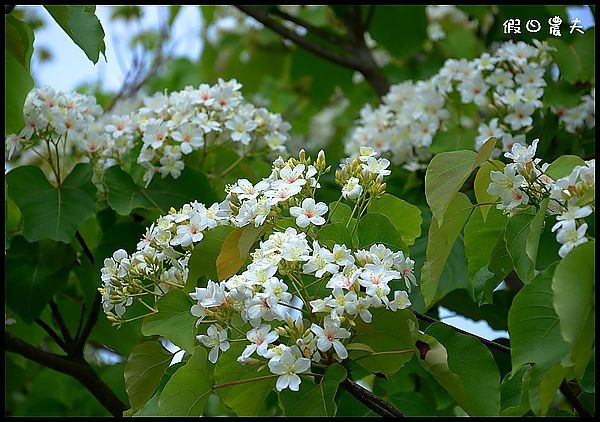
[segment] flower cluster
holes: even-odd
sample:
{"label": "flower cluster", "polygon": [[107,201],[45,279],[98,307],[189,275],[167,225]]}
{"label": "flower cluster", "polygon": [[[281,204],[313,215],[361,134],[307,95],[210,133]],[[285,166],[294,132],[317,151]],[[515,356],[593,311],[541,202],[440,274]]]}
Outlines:
{"label": "flower cluster", "polygon": [[24,113],[25,127],[17,134],[11,134],[6,138],[7,159],[17,161],[22,164],[35,162],[42,158],[61,166],[61,170],[68,172],[81,158],[85,150],[87,133],[102,114],[103,110],[96,102],[95,97],[74,92],[70,93],[58,92],[51,88],[35,88],[30,91],[24,103]]}
{"label": "flower cluster", "polygon": [[[237,360],[242,364],[264,362],[273,374],[278,376],[277,389],[289,388],[297,392],[301,381],[298,375],[310,370],[312,363],[329,363],[349,357],[345,346],[357,321],[372,322],[370,309],[382,307],[394,311],[411,306],[407,293],[417,282],[413,273],[414,263],[403,251],[394,251],[381,244],[371,244],[368,249],[351,250],[352,245],[318,240],[320,231],[336,210],[314,199],[321,175],[329,171],[323,151],[314,161],[301,150],[297,158],[276,158],[270,176],[255,184],[243,179],[228,187],[226,199],[209,207],[197,202],[186,204],[179,210],[172,209],[149,227],[132,255],[121,249],[105,260],[101,270],[103,306],[109,320],[116,325],[145,316],[124,319],[127,308],[138,301],[154,313],[158,311],[143,296],[159,298],[171,289],[184,289],[189,273],[188,263],[194,249],[203,239],[207,231],[223,225],[230,226],[235,230],[263,226],[256,241],[259,245],[250,254],[250,261],[219,282],[208,279],[204,287],[197,287],[190,295],[197,303],[190,309],[200,327],[197,340],[210,349],[209,360],[216,363],[220,352],[229,349],[231,340],[249,342]],[[384,177],[390,174],[388,159],[377,158],[375,150],[365,147],[360,157],[346,163],[336,173],[336,180],[343,190],[336,205],[345,198],[356,202],[356,226],[370,199],[385,193]],[[244,334],[242,338],[231,338],[236,333]]]}
{"label": "flower cluster", "polygon": [[210,148],[230,142],[238,147],[240,155],[249,154],[251,150],[257,151],[264,147],[271,151],[278,153],[285,152],[285,143],[288,139],[289,123],[282,120],[281,115],[272,113],[263,108],[258,108],[246,101],[240,91],[242,86],[234,79],[227,81],[220,79],[213,87],[203,83],[196,89],[191,87],[169,94],[157,93],[150,97],[143,98],[141,107],[133,113],[121,115],[113,114],[104,128],[106,144],[101,152],[100,162],[105,168],[117,164],[122,164],[131,150],[141,146],[136,162],[145,168],[144,180],[148,185],[156,173],[160,173],[163,178],[169,175],[175,178],[179,177],[185,166],[184,158],[197,150],[201,150],[205,153]]}
{"label": "flower cluster", "polygon": [[560,123],[564,124],[564,128],[567,132],[576,133],[582,129],[590,129],[595,127],[595,88],[592,88],[589,94],[582,96],[580,104],[572,108],[556,107],[552,107],[552,110],[559,118]]}
{"label": "flower cluster", "polygon": [[535,139],[530,147],[516,142],[505,156],[513,161],[501,171],[490,171],[490,177],[492,181],[487,190],[489,194],[499,196],[501,202],[497,204],[497,208],[512,216],[517,212],[520,205],[534,204],[539,205],[544,198],[549,198],[547,213],[556,216],[557,223],[551,228],[553,232],[558,230],[556,237],[561,246],[558,253],[563,258],[576,246],[587,241],[586,233],[588,226],[583,219],[593,213],[595,208],[595,159],[586,161],[584,165],[576,165],[567,176],[555,180],[545,173],[550,165],[546,163],[541,163],[541,158],[534,158],[539,140]]}
{"label": "flower cluster", "polygon": [[[477,127],[479,132],[474,141],[474,148],[478,150],[491,135],[502,141],[502,151],[509,151],[515,142],[520,142],[532,125],[534,112],[542,108],[542,99],[547,83],[544,77],[547,66],[551,59],[549,53],[551,49],[546,43],[534,40],[534,46],[523,42],[508,41],[500,44],[492,54],[485,53],[473,60],[459,59],[448,59],[437,73],[428,80],[402,82],[393,86],[377,109],[367,104],[361,109],[357,127],[351,131],[345,150],[350,155],[357,155],[361,146],[371,146],[381,153],[389,153],[392,161],[412,171],[424,167],[419,162],[429,159],[431,155],[429,148],[436,133],[452,128]],[[573,116],[564,123],[575,129],[582,122],[574,123],[578,112],[589,127],[595,116],[593,90],[591,95],[585,98],[582,105],[570,112]],[[463,115],[455,120],[452,116],[461,116],[460,110],[466,106],[475,108],[486,117],[477,125],[478,114]],[[496,148],[492,156],[497,156],[502,152]]]}

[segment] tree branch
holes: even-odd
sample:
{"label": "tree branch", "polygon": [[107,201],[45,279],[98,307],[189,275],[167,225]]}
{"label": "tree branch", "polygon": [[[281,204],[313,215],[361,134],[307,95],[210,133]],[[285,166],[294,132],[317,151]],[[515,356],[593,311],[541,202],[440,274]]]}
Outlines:
{"label": "tree branch", "polygon": [[62,315],[53,299],[49,303],[51,310],[52,315],[54,319],[59,327],[63,340],[64,338],[64,343],[68,348],[73,339],[72,338],[64,321]]}
{"label": "tree branch", "polygon": [[347,38],[334,33],[323,29],[313,25],[295,16],[293,16],[277,8],[275,8],[270,12],[274,15],[280,17],[297,25],[301,26],[311,33],[333,44],[339,45],[340,44],[348,47],[352,45],[351,41]]}
{"label": "tree branch", "polygon": [[382,399],[353,381],[347,378],[340,385],[350,393],[358,400],[374,412],[384,417],[404,417],[404,414],[399,410],[388,402]]}
{"label": "tree branch", "polygon": [[[491,341],[448,324],[446,324],[432,317],[413,311],[417,318],[428,323],[440,323],[450,327],[460,333],[474,337],[488,347],[508,354],[512,353],[510,347]],[[570,387],[566,380],[563,380],[559,388],[569,403],[577,412],[582,417],[589,417],[591,416],[580,401],[577,396]]]}
{"label": "tree branch", "polygon": [[356,65],[355,61],[348,57],[337,54],[329,50],[324,47],[309,40],[284,26],[256,8],[252,6],[240,5],[236,5],[236,7],[261,23],[266,27],[272,30],[287,39],[291,40],[299,46],[323,58],[339,65],[352,69],[356,69]]}
{"label": "tree branch", "polygon": [[5,350],[16,353],[39,364],[59,372],[72,376],[78,381],[114,416],[122,416],[127,407],[115,394],[100,378],[89,364],[82,358],[75,360],[74,359],[52,353],[45,352],[18,338],[5,331]]}
{"label": "tree branch", "polygon": [[66,353],[68,349],[66,345],[57,333],[49,326],[42,320],[40,318],[36,318],[35,323],[39,325],[42,329],[44,329],[47,333],[58,345],[60,347],[64,350]]}

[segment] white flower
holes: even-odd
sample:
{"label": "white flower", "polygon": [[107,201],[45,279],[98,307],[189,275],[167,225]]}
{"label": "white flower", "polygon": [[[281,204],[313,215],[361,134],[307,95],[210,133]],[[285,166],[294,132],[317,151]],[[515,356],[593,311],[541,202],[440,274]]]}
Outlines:
{"label": "white flower", "polygon": [[344,266],[350,265],[354,263],[354,258],[351,253],[351,252],[345,245],[341,245],[335,244],[333,250],[333,256],[337,265]]}
{"label": "white flower", "polygon": [[219,350],[224,351],[228,350],[230,346],[229,342],[227,340],[227,330],[220,330],[214,324],[209,327],[207,331],[207,335],[198,335],[197,338],[203,344],[208,347],[211,347],[208,358],[211,363],[216,363],[218,359]]}
{"label": "white flower", "polygon": [[355,177],[350,177],[342,189],[342,197],[349,199],[356,199],[361,195],[363,191],[363,187],[359,183],[359,179]]}
{"label": "white flower", "polygon": [[323,328],[313,323],[310,330],[317,336],[317,346],[320,351],[324,352],[328,350],[333,346],[336,353],[341,359],[346,359],[348,356],[348,352],[339,339],[345,339],[350,337],[351,333],[345,329],[340,327],[340,322],[325,316]]}
{"label": "white flower", "polygon": [[532,140],[532,146],[522,145],[518,143],[514,143],[511,149],[511,151],[504,154],[506,158],[512,159],[516,163],[524,165],[530,162],[534,159],[539,139]]}
{"label": "white flower", "polygon": [[512,113],[505,116],[504,120],[506,123],[511,125],[512,130],[518,130],[524,127],[530,126],[534,122],[531,116],[534,112],[534,106],[530,103],[526,103],[518,102],[513,106]]}
{"label": "white flower", "polygon": [[553,226],[551,231],[553,232],[567,224],[568,222],[573,221],[577,219],[584,218],[588,216],[593,212],[592,208],[588,205],[581,207],[574,205],[569,205],[568,210],[557,216],[557,223]]}
{"label": "white flower", "polygon": [[204,139],[202,131],[198,128],[190,123],[184,123],[177,128],[177,130],[173,131],[171,135],[174,140],[181,143],[181,150],[183,154],[189,154],[195,149],[202,147],[204,144]]}
{"label": "white flower", "polygon": [[557,241],[562,245],[559,251],[559,255],[563,258],[575,247],[580,244],[587,242],[588,240],[585,235],[588,225],[585,223],[577,228],[576,223],[573,219],[563,224],[557,235]]}
{"label": "white flower", "polygon": [[186,247],[193,243],[200,242],[204,236],[202,231],[207,228],[207,220],[199,215],[195,215],[189,220],[189,224],[185,224],[177,226],[177,233],[171,242],[171,244]]}
{"label": "white flower", "polygon": [[305,198],[302,203],[302,207],[295,206],[290,208],[290,212],[291,216],[296,217],[296,224],[300,227],[305,228],[311,223],[317,225],[323,225],[326,221],[322,216],[327,212],[328,208],[325,203],[321,202],[315,204],[315,200],[312,198]]}
{"label": "white flower", "polygon": [[296,357],[288,347],[277,360],[271,360],[268,365],[270,370],[273,374],[280,375],[277,380],[276,385],[277,390],[280,391],[288,387],[293,391],[298,391],[302,379],[296,374],[306,372],[310,369],[311,363],[309,359],[302,357]]}
{"label": "white flower", "polygon": [[271,331],[271,326],[267,324],[263,324],[258,328],[254,328],[247,333],[247,339],[252,343],[246,347],[241,356],[246,359],[255,352],[260,356],[264,357],[267,351],[268,345],[277,340],[279,336],[275,331]]}
{"label": "white flower", "polygon": [[333,253],[326,248],[320,246],[316,240],[313,243],[313,253],[308,260],[303,266],[303,271],[306,273],[310,273],[315,272],[315,277],[320,278],[327,272],[334,274],[338,271],[338,265],[334,263],[335,261]]}
{"label": "white flower", "polygon": [[388,303],[388,308],[394,312],[398,309],[404,309],[408,308],[411,304],[410,299],[409,301],[408,295],[405,291],[397,290],[394,293],[394,299]]}
{"label": "white flower", "polygon": [[392,173],[391,171],[386,169],[390,166],[390,161],[384,158],[378,159],[373,157],[369,157],[366,162],[366,164],[361,164],[362,170],[368,174],[373,173],[382,176],[386,176]]}
{"label": "white flower", "polygon": [[237,194],[240,200],[251,199],[255,198],[263,191],[269,188],[269,182],[264,180],[254,185],[246,179],[239,179],[229,192]]}

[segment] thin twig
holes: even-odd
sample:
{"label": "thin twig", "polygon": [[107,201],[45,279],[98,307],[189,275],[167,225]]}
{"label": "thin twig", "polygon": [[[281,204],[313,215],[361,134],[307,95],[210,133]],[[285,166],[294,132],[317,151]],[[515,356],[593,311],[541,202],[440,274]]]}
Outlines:
{"label": "thin twig", "polygon": [[49,336],[60,346],[63,351],[67,352],[67,346],[56,332],[42,320],[40,318],[36,318],[35,323],[37,324],[48,333]]}
{"label": "thin twig", "polygon": [[56,322],[59,327],[62,336],[67,346],[72,342],[72,338],[64,321],[62,315],[53,299],[49,303],[51,310],[52,315]]}

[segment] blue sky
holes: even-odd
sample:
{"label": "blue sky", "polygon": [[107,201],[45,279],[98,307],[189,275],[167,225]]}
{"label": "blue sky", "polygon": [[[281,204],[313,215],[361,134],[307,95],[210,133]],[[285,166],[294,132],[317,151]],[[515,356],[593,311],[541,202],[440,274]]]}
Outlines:
{"label": "blue sky", "polygon": [[[33,60],[32,70],[37,86],[49,86],[57,90],[70,91],[85,82],[100,82],[105,90],[117,91],[120,87],[127,69],[121,68],[120,63],[129,63],[131,58],[126,47],[129,40],[138,30],[137,25],[133,28],[122,21],[114,22],[110,20],[110,6],[97,6],[97,13],[105,32],[106,62],[102,56],[95,66],[53,20],[46,10],[40,6],[17,6],[23,9],[32,8],[45,20],[46,25],[35,33],[34,49],[44,47],[52,52],[53,59],[43,63]],[[194,61],[199,57],[202,47],[199,35],[203,24],[199,6],[182,6],[172,28],[175,55],[188,57]],[[477,322],[458,316],[442,308],[439,312],[445,323],[456,326],[489,339],[508,336],[507,331],[493,331],[485,321]],[[144,6],[144,17],[141,23],[142,28],[157,28],[159,23],[166,19],[168,12],[165,6]],[[580,19],[585,28],[593,25],[593,17],[588,6],[569,8],[569,21],[576,17]]]}

